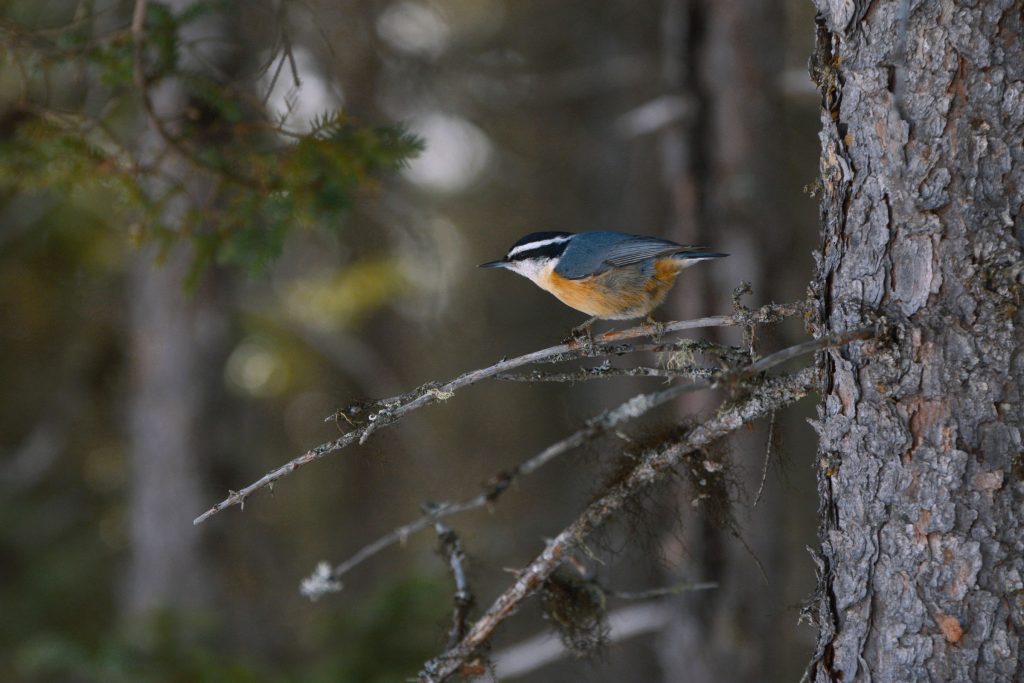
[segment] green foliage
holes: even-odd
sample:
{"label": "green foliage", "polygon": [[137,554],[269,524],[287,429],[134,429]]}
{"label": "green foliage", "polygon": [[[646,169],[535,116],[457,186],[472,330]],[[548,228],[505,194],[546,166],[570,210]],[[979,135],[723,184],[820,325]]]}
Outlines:
{"label": "green foliage", "polygon": [[258,143],[209,148],[207,160],[213,166],[235,169],[248,169],[245,176],[226,183],[224,190],[225,209],[219,213],[218,230],[206,234],[203,252],[223,264],[242,266],[252,270],[261,268],[278,255],[291,229],[319,226],[335,231],[351,209],[360,187],[374,187],[377,173],[396,170],[420,150],[420,141],[400,128],[393,126],[362,126],[336,111],[319,117],[310,133],[299,137],[289,144],[262,149]]}
{"label": "green foliage", "polygon": [[[136,227],[130,236],[170,244],[188,240],[195,254],[195,274],[213,262],[257,272],[279,255],[288,236],[298,229],[338,229],[366,188],[375,188],[379,176],[397,169],[421,149],[421,142],[398,125],[365,125],[338,111],[326,111],[312,123],[308,134],[287,130],[267,114],[251,82],[225,82],[183,64],[182,28],[230,7],[221,2],[196,3],[178,14],[159,2],[148,3],[142,50],[126,28],[100,38],[90,36],[79,21],[64,31],[41,33],[15,23],[7,60],[0,66],[0,76],[21,80],[22,99],[0,115],[0,191],[48,191],[61,195],[99,187],[114,194],[108,223],[113,230]],[[174,80],[182,90],[180,115],[158,120],[151,104],[151,92]],[[213,191],[211,197],[182,211],[165,212],[166,206],[185,197],[190,183]],[[146,122],[151,142],[170,150],[157,164],[141,154],[142,145],[133,132],[143,131]],[[77,74],[72,88],[59,105],[52,103],[52,78]],[[84,105],[90,79],[105,87],[109,100],[104,106]],[[135,103],[134,122],[111,119],[124,113],[123,100]]]}
{"label": "green foliage", "polygon": [[284,303],[287,314],[308,325],[315,326],[329,325],[337,328],[351,327],[363,317],[396,298],[408,285],[399,269],[391,258],[368,258],[353,263],[344,269],[331,274],[320,274],[296,279],[289,284],[285,292]]}
{"label": "green foliage", "polygon": [[[107,634],[93,647],[50,632],[33,636],[14,651],[13,672],[23,681],[77,680],[92,683],[389,683],[408,679],[441,646],[443,630],[439,625],[448,613],[451,587],[442,575],[435,579],[415,576],[397,580],[354,605],[326,607],[338,614],[329,619],[319,638],[330,646],[319,649],[330,654],[288,666],[262,664],[250,657],[241,659],[216,646],[225,634],[208,619],[174,617],[166,614],[128,632]],[[145,642],[140,642],[139,633],[146,634]]]}
{"label": "green foliage", "polygon": [[98,130],[91,135],[80,128],[81,121],[74,117],[42,117],[22,111],[8,114],[7,119],[0,123],[0,130],[6,135],[0,135],[0,188],[10,191],[25,192],[48,190],[60,197],[82,191],[109,193],[117,200],[112,206],[111,222],[121,220],[124,209],[147,206],[146,197],[117,145],[104,148]]}
{"label": "green foliage", "polygon": [[[155,620],[146,631],[152,635],[149,643],[142,645],[125,636],[107,637],[94,649],[53,634],[40,635],[31,639],[17,651],[14,664],[17,674],[27,681],[76,680],[100,683],[257,683],[286,680],[250,664],[244,664],[209,644],[210,628],[201,628],[165,614]],[[194,635],[204,631],[207,644],[194,638],[188,643],[179,636],[183,631]]]}
{"label": "green foliage", "polygon": [[133,79],[133,45],[129,37],[124,35],[98,45],[89,50],[87,57],[88,61],[99,69],[99,82],[103,85],[110,88],[129,86]]}
{"label": "green foliage", "polygon": [[406,680],[413,676],[421,664],[432,656],[443,646],[444,622],[450,612],[452,587],[448,578],[438,574],[436,578],[408,577],[378,591],[357,612],[338,619],[332,639],[336,647],[336,656],[319,665],[310,680],[338,683],[388,683]]}
{"label": "green foliage", "polygon": [[146,6],[145,26],[147,35],[146,46],[149,50],[151,61],[147,66],[148,77],[153,80],[164,75],[172,75],[177,72],[178,62],[178,41],[177,36],[179,28],[188,24],[193,17],[181,16],[176,17],[169,8],[160,3],[151,3]]}

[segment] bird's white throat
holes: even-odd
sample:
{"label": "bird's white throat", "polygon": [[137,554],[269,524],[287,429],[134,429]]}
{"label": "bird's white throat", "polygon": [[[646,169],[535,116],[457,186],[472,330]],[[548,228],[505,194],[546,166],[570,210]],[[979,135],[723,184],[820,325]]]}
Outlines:
{"label": "bird's white throat", "polygon": [[549,259],[526,259],[519,261],[512,261],[507,264],[506,268],[529,279],[540,286],[544,287],[544,284],[548,278],[555,264],[555,259],[547,258]]}

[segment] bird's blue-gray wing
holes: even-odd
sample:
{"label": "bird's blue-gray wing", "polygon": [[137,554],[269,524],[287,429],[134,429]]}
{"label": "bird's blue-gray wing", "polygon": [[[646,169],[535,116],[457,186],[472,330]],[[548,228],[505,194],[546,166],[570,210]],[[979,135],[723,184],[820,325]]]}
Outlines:
{"label": "bird's blue-gray wing", "polygon": [[670,254],[699,249],[695,247],[688,247],[660,238],[616,232],[594,232],[581,234],[587,237],[581,241],[578,237],[572,241],[563,254],[555,270],[557,274],[570,279],[578,279],[601,273],[611,267],[623,267]]}

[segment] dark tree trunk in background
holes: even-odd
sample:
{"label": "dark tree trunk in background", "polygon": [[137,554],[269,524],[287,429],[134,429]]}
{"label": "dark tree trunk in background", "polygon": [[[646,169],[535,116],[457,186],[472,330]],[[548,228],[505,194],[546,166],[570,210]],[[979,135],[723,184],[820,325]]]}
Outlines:
{"label": "dark tree trunk in background", "polygon": [[827,353],[820,426],[821,584],[815,607],[820,639],[811,672],[813,681],[1024,681],[1024,494],[1021,429],[1024,380],[1021,237],[1024,233],[1024,43],[1021,2],[829,2],[817,0],[822,14],[812,66],[824,96],[821,169],[824,241],[815,284],[820,334],[880,324],[883,337]]}
{"label": "dark tree trunk in background", "polygon": [[[752,283],[755,303],[793,298],[794,293],[779,290],[783,278],[765,276],[793,257],[786,249],[780,167],[783,159],[781,72],[783,3],[779,0],[668,0],[665,5],[665,50],[679,65],[676,72],[667,61],[664,69],[686,93],[696,110],[688,121],[688,130],[668,132],[663,138],[665,164],[675,209],[673,237],[685,243],[707,244],[732,254],[728,260],[687,271],[680,279],[689,304],[680,317],[693,317],[731,309],[730,294],[742,279]],[[761,463],[766,452],[767,430],[761,426],[730,438],[729,445],[742,469],[734,474],[750,497],[735,504],[742,539],[700,515],[701,509],[689,506],[690,493],[682,496],[686,578],[717,581],[720,588],[686,597],[660,641],[659,655],[665,681],[720,683],[781,677],[782,661],[793,658],[793,629],[779,631],[787,610],[781,593],[790,557],[777,551],[783,531],[778,524],[783,499],[767,495],[754,510],[749,509],[761,477]],[[700,415],[716,409],[715,397],[693,397],[682,405],[683,415]],[[757,563],[761,561],[770,582],[767,588]]]}

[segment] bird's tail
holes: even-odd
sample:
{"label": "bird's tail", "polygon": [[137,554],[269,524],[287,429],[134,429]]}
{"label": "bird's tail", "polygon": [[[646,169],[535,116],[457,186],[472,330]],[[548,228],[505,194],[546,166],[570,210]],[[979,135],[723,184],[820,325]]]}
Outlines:
{"label": "bird's tail", "polygon": [[685,266],[692,265],[700,261],[726,257],[730,254],[724,253],[707,251],[700,248],[692,248],[687,250],[673,253],[671,258],[686,262]]}

